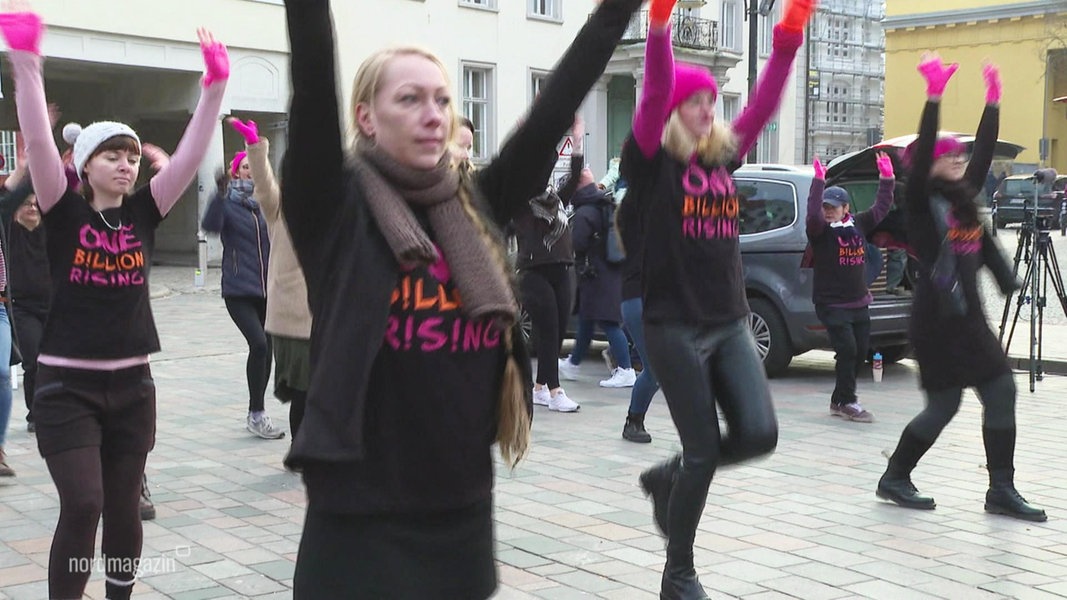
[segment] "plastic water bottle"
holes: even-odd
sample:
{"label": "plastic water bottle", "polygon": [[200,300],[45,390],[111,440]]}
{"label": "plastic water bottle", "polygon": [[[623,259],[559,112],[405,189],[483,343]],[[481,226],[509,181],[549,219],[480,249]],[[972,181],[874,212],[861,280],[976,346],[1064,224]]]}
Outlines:
{"label": "plastic water bottle", "polygon": [[873,380],[876,382],[881,382],[883,375],[883,358],[881,353],[876,352],[873,356],[872,361],[873,369],[872,367]]}

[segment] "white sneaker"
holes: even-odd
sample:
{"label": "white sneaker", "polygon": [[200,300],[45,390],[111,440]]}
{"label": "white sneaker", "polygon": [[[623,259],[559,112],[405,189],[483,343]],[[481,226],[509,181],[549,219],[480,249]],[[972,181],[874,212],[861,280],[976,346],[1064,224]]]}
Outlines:
{"label": "white sneaker", "polygon": [[615,368],[612,372],[612,376],[608,379],[600,381],[599,384],[601,387],[618,388],[632,387],[636,380],[636,373],[634,369]]}
{"label": "white sneaker", "polygon": [[554,396],[551,396],[548,403],[549,410],[563,412],[575,412],[580,409],[580,405],[570,399],[562,389]]}
{"label": "white sneaker", "polygon": [[549,406],[551,396],[549,388],[546,385],[539,390],[535,388],[533,391],[533,404],[541,406]]}
{"label": "white sneaker", "polygon": [[569,354],[567,358],[559,359],[559,365],[558,367],[559,373],[562,379],[571,380],[577,380],[579,373],[579,366],[571,362]]}
{"label": "white sneaker", "polygon": [[269,416],[264,413],[257,421],[250,413],[246,419],[246,429],[257,436],[264,439],[280,439],[285,436],[285,432],[275,427],[272,422]]}

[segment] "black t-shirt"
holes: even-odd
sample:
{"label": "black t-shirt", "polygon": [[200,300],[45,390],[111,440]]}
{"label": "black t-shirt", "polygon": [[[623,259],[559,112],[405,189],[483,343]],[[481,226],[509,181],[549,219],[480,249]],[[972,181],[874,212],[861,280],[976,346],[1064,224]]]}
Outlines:
{"label": "black t-shirt", "polygon": [[628,164],[629,182],[628,195],[635,193],[642,203],[640,210],[644,233],[642,264],[643,302],[644,319],[649,322],[676,322],[722,324],[736,320],[750,313],[744,288],[739,241],[739,200],[731,173],[737,164],[705,166],[694,161],[684,164],[671,158],[661,147],[651,159],[645,158],[632,138],[624,145],[622,163]]}
{"label": "black t-shirt", "polygon": [[43,223],[32,231],[28,230],[13,219],[9,227],[7,260],[8,290],[14,303],[33,311],[47,311],[50,301],[52,284],[49,272],[46,243],[46,231]]}
{"label": "black t-shirt", "polygon": [[160,346],[150,306],[148,281],[156,229],[163,218],[151,193],[150,186],[146,185],[125,198],[121,206],[98,214],[81,195],[68,190],[43,218],[47,232],[47,251],[54,294],[40,349],[42,354],[72,358],[95,359],[118,359],[144,355],[158,351]]}
{"label": "black t-shirt", "polygon": [[357,462],[306,464],[304,474],[309,496],[318,511],[346,513],[379,513],[450,510],[472,505],[491,496],[493,477],[491,447],[495,439],[497,410],[505,352],[503,333],[484,320],[472,321],[459,312],[460,301],[446,262],[442,261],[430,267],[422,266],[400,274],[392,298],[385,337],[370,373],[365,419],[365,460]]}
{"label": "black t-shirt", "polygon": [[833,305],[860,301],[869,294],[866,282],[866,239],[857,218],[850,216],[847,220],[832,224],[827,224],[821,233],[815,236],[809,236],[814,258],[813,300],[815,304]]}

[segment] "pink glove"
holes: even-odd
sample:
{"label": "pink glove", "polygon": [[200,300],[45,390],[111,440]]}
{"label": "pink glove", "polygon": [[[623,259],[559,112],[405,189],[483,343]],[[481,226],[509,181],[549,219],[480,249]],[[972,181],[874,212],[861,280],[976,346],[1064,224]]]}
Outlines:
{"label": "pink glove", "polygon": [[202,83],[205,88],[216,82],[228,80],[230,73],[230,68],[227,48],[220,42],[216,41],[212,34],[205,29],[201,28],[197,31],[206,68]]}
{"label": "pink glove", "polygon": [[258,143],[260,139],[257,124],[251,120],[245,123],[235,118],[231,118],[230,121],[231,126],[243,136],[248,145],[252,145]]}
{"label": "pink glove", "polygon": [[876,156],[876,164],[879,172],[880,178],[894,179],[894,172],[892,162],[889,156],[884,152],[878,152]]}
{"label": "pink glove", "polygon": [[815,9],[816,5],[816,0],[789,0],[781,18],[779,23],[783,28],[793,32],[802,32]]}
{"label": "pink glove", "polygon": [[653,0],[649,6],[649,20],[650,26],[657,27],[661,27],[666,26],[669,22],[677,0]]}
{"label": "pink glove", "polygon": [[40,43],[44,29],[42,21],[39,15],[32,12],[24,11],[22,12],[10,12],[0,13],[0,32],[11,50],[31,52],[36,55],[40,55]]}
{"label": "pink glove", "polygon": [[998,67],[993,64],[989,63],[983,66],[983,76],[986,86],[986,104],[999,104],[1002,91],[1002,84],[999,73]]}
{"label": "pink glove", "polygon": [[825,180],[826,169],[817,156],[813,160],[814,175],[815,179]]}
{"label": "pink glove", "polygon": [[941,97],[949,80],[956,71],[959,65],[956,62],[945,66],[939,56],[933,55],[925,55],[918,66],[918,70],[927,82],[927,93],[928,97]]}

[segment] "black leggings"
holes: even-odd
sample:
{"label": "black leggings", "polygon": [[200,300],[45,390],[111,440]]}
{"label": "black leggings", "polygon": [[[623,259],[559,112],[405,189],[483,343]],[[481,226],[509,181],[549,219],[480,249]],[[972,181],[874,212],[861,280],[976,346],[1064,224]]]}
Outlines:
{"label": "black leggings", "polygon": [[265,331],[266,299],[254,297],[226,297],[225,302],[228,313],[248,343],[249,351],[246,367],[246,375],[249,393],[249,412],[264,411],[264,397],[271,369],[272,347],[270,337]]}
{"label": "black leggings", "polygon": [[23,389],[25,404],[27,409],[26,422],[33,422],[32,405],[36,386],[37,358],[47,312],[27,309],[13,304],[12,315],[19,348],[23,358],[21,365],[23,373]]}
{"label": "black leggings", "polygon": [[532,267],[523,271],[520,286],[523,306],[530,318],[535,341],[535,350],[538,361],[536,383],[543,384],[552,389],[560,387],[558,368],[558,359],[562,342],[571,312],[574,293],[574,282],[570,265],[559,264]]}
{"label": "black leggings", "polygon": [[[59,495],[60,514],[51,548],[48,573],[49,597],[56,599],[81,598],[91,573],[98,522],[103,515],[102,553],[106,558],[106,577],[117,582],[132,582],[135,573],[132,567],[141,554],[143,537],[139,509],[139,501],[146,458],[145,454],[104,454],[98,446],[87,446],[64,451],[46,458],[46,463]],[[128,597],[131,586],[118,586],[108,582],[108,598]]]}

